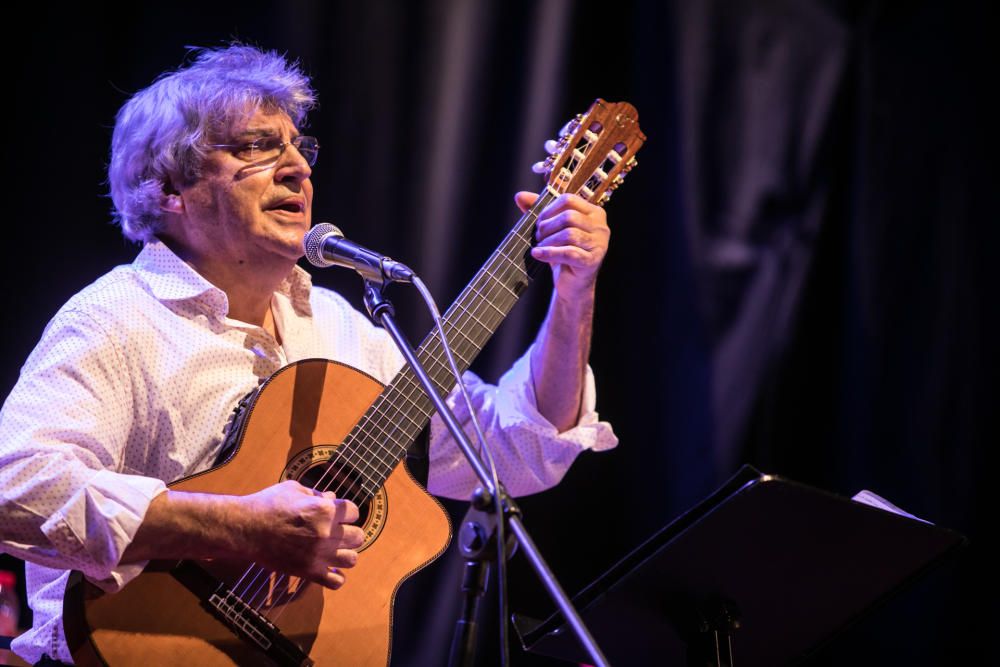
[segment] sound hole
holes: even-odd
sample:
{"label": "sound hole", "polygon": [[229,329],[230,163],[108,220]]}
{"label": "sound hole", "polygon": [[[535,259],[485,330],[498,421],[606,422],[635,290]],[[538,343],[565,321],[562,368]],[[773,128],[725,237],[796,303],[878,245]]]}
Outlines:
{"label": "sound hole", "polygon": [[335,493],[337,498],[350,500],[359,506],[359,520],[356,525],[363,527],[367,525],[370,513],[370,494],[365,491],[364,478],[356,469],[349,465],[336,464],[331,466],[330,462],[324,461],[306,469],[298,479],[299,483],[304,486],[322,491],[331,491]]}

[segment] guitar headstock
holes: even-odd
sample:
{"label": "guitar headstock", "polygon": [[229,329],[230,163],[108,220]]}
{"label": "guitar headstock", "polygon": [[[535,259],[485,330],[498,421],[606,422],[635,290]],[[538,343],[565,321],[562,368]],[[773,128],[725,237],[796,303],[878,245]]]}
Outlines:
{"label": "guitar headstock", "polygon": [[635,156],[646,139],[638,124],[638,115],[635,107],[626,102],[609,103],[598,97],[585,114],[579,115],[564,126],[556,142],[546,142],[551,156],[535,166],[535,171],[548,174],[547,189],[554,194],[574,193],[593,203],[603,206],[623,181],[626,175],[637,163]]}

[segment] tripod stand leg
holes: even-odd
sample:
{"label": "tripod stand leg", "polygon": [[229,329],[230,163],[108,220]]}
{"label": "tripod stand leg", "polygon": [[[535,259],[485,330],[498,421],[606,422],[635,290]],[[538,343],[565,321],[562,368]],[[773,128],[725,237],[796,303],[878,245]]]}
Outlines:
{"label": "tripod stand leg", "polygon": [[463,579],[462,590],[464,594],[462,615],[456,622],[449,657],[449,667],[473,667],[475,659],[476,646],[478,629],[477,618],[479,604],[486,589],[489,571],[489,562],[482,560],[471,559],[466,561]]}

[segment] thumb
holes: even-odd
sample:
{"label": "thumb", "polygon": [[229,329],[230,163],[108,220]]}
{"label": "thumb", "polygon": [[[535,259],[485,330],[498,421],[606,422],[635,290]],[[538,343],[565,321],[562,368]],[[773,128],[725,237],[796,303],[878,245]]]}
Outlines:
{"label": "thumb", "polygon": [[520,191],[515,194],[514,200],[518,207],[522,212],[526,212],[534,203],[538,198],[538,194],[526,191]]}

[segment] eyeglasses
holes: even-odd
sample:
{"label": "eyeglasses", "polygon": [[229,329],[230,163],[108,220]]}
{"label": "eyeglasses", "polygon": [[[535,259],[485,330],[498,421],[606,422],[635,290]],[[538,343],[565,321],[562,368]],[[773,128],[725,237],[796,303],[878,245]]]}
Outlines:
{"label": "eyeglasses", "polygon": [[262,137],[251,142],[236,144],[209,144],[208,147],[215,148],[224,148],[232,150],[235,157],[250,163],[269,164],[277,161],[288,145],[293,145],[311,167],[316,163],[320,146],[317,138],[310,136],[297,136],[290,141],[286,142],[277,137]]}

